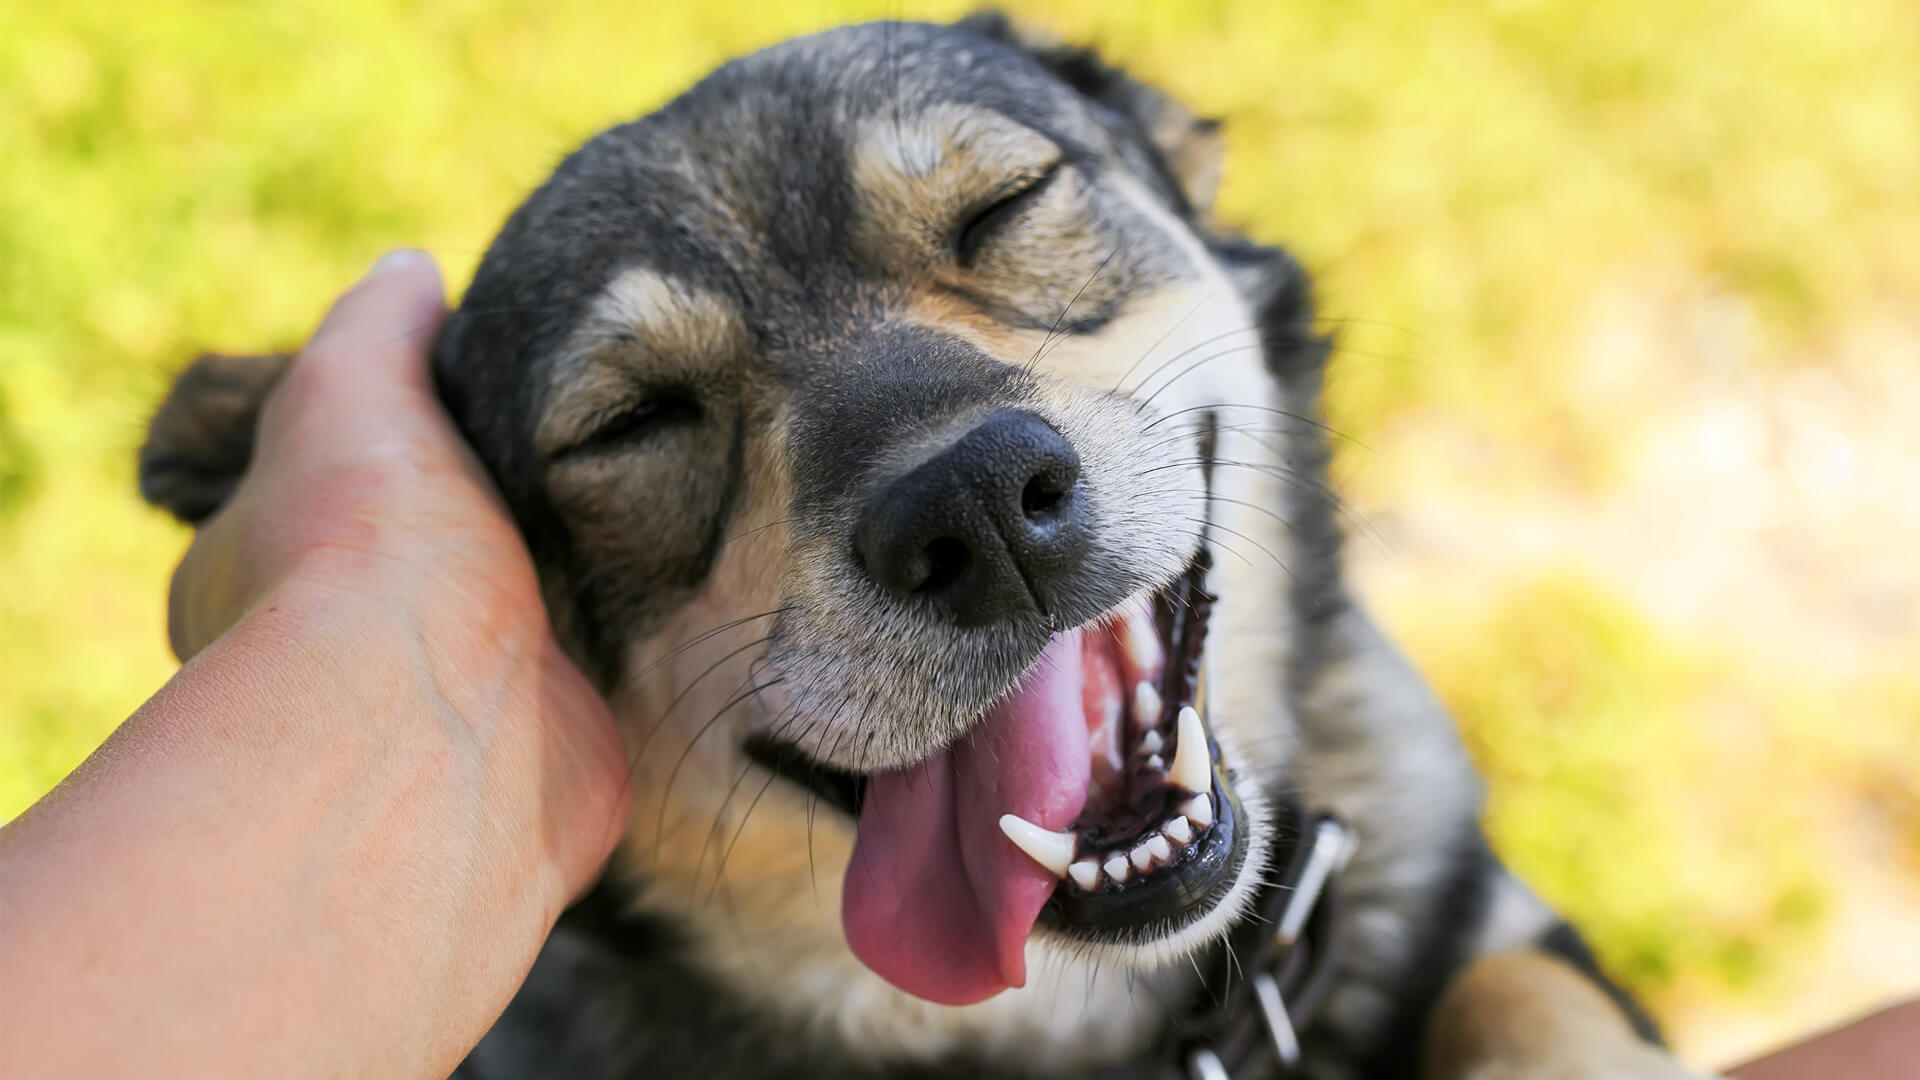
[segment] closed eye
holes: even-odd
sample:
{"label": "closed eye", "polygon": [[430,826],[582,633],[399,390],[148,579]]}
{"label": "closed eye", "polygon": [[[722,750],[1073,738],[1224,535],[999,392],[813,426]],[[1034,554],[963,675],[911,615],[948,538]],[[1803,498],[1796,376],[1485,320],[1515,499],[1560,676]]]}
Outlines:
{"label": "closed eye", "polygon": [[609,413],[607,419],[592,428],[588,434],[554,455],[557,460],[634,445],[667,429],[690,426],[699,422],[704,414],[701,404],[691,391],[676,388],[652,392],[643,398]]}
{"label": "closed eye", "polygon": [[955,233],[954,246],[957,261],[963,267],[969,267],[983,244],[997,232],[1013,221],[1042,194],[1059,173],[1059,165],[1057,161],[1039,172],[1020,177],[996,192],[970,214]]}

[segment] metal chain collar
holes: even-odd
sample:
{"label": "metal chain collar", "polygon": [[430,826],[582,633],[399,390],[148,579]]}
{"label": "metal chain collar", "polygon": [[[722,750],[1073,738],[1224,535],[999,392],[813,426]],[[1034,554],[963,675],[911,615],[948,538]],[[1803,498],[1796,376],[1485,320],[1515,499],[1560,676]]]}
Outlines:
{"label": "metal chain collar", "polygon": [[1221,1001],[1202,1000],[1177,1047],[1183,1080],[1253,1080],[1291,1076],[1302,1057],[1300,1034],[1331,987],[1340,957],[1340,909],[1337,876],[1353,854],[1354,838],[1349,828],[1327,813],[1309,815],[1296,803],[1285,806],[1281,829],[1296,828],[1296,835],[1279,841],[1282,877],[1262,889],[1253,911],[1229,940],[1224,959],[1224,977],[1237,982]]}

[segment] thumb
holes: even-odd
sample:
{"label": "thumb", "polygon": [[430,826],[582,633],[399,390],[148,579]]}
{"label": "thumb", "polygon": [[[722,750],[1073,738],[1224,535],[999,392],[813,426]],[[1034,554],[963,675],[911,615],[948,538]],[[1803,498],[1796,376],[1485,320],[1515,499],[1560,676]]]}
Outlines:
{"label": "thumb", "polygon": [[439,269],[431,255],[409,248],[397,248],[383,255],[328,311],[284,381],[291,388],[274,397],[330,400],[341,391],[355,397],[380,387],[432,395],[432,376],[428,370],[428,349],[448,311]]}
{"label": "thumb", "polygon": [[430,344],[446,313],[442,282],[436,262],[425,251],[397,248],[382,256],[370,270],[335,302],[264,407],[259,425],[261,456],[272,458],[280,443],[317,424],[334,432],[321,444],[334,451],[352,453],[396,434],[393,417],[418,414],[421,402],[434,400],[430,362]]}
{"label": "thumb", "polygon": [[426,361],[430,340],[445,315],[444,287],[435,259],[423,250],[400,248],[387,252],[331,308],[303,351],[302,361],[335,369],[340,377],[354,381],[368,378],[378,381],[400,376],[421,391],[430,387]]}

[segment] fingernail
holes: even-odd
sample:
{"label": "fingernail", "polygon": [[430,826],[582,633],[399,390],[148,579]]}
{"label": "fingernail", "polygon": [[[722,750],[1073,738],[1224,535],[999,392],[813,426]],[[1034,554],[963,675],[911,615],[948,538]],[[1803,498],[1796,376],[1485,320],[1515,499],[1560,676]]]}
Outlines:
{"label": "fingernail", "polygon": [[424,251],[408,248],[398,248],[387,252],[374,263],[366,276],[372,278],[386,275],[411,268],[419,264],[428,257]]}

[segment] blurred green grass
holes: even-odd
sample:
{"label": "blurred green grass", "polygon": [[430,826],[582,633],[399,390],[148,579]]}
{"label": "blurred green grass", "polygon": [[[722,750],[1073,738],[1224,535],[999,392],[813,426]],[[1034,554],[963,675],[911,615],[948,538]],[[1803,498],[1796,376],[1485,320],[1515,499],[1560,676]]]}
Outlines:
{"label": "blurred green grass", "polygon": [[[1470,436],[1489,465],[1475,480],[1519,503],[1547,491],[1604,507],[1652,430],[1653,402],[1679,401],[1704,352],[1620,386],[1577,350],[1598,298],[1626,290],[1735,303],[1750,324],[1734,379],[1763,381],[1827,363],[1853,327],[1909,313],[1920,290],[1920,14],[1910,0],[1567,4],[1506,0],[1477,8],[1409,0],[1118,4],[1060,0],[1015,9],[1067,37],[1088,41],[1229,125],[1224,217],[1293,247],[1320,274],[1324,311],[1341,344],[1329,407],[1347,442],[1338,468],[1359,506],[1387,507],[1425,491],[1428,424]],[[409,243],[435,251],[458,289],[504,215],[562,154],[595,130],[653,107],[730,55],[810,28],[861,17],[958,15],[973,4],[789,3],[594,6],[443,1],[254,4],[250,2],[13,4],[0,11],[0,769],[0,819],[45,792],[172,672],[163,636],[163,590],[186,533],[136,501],[131,464],[145,418],[176,368],[198,348],[254,349],[299,342],[330,297],[384,247]],[[1592,932],[1607,960],[1659,1005],[1761,1001],[1821,947],[1842,882],[1820,860],[1820,824],[1779,822],[1782,800],[1873,799],[1907,829],[1905,875],[1920,861],[1920,807],[1893,760],[1920,761],[1920,679],[1884,645],[1856,677],[1801,676],[1673,630],[1593,573],[1568,565],[1543,574],[1489,575],[1468,595],[1405,582],[1379,597],[1388,618],[1455,708],[1492,783],[1491,828],[1504,853]],[[1819,720],[1839,707],[1856,719],[1842,731]]]}

